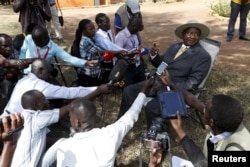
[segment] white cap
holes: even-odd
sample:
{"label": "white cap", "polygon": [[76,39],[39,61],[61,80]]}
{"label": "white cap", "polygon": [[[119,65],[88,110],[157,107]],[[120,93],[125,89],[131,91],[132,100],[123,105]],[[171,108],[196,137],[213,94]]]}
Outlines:
{"label": "white cap", "polygon": [[134,14],[140,12],[140,10],[139,1],[137,0],[127,0],[127,6],[132,10],[130,11]]}

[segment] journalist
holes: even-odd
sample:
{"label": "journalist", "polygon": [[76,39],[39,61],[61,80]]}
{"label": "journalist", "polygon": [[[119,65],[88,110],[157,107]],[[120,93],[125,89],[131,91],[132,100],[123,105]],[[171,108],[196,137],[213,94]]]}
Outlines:
{"label": "journalist", "polygon": [[[209,126],[210,130],[205,139],[204,144],[203,153],[201,150],[187,135],[183,128],[181,116],[177,110],[177,119],[170,119],[172,126],[179,138],[181,144],[189,159],[195,166],[200,167],[207,167],[207,156],[209,151],[250,151],[250,142],[249,140],[250,134],[247,128],[243,124],[243,120],[244,110],[242,106],[238,100],[228,95],[219,94],[214,96],[205,104],[201,102],[192,94],[182,89],[178,86],[173,84],[167,71],[165,71],[160,77],[162,81],[165,85],[172,85],[172,89],[177,89],[183,93],[186,103],[200,111],[204,116],[205,123]],[[162,157],[158,154],[162,153],[153,151],[150,155],[151,156],[150,160],[153,165],[158,165]]]}
{"label": "journalist", "polygon": [[[92,102],[84,100],[77,100],[72,103],[70,107],[70,121],[72,126],[72,130],[71,137],[60,142],[59,147],[57,151],[57,167],[64,166],[83,166],[94,167],[101,166],[103,167],[114,166],[116,153],[121,144],[123,139],[130,129],[132,129],[134,124],[138,119],[141,109],[146,98],[145,92],[152,83],[152,79],[148,79],[145,83],[133,104],[128,111],[118,120],[114,123],[105,127],[101,128],[95,128],[96,111],[96,107]],[[54,151],[58,143],[55,143],[48,151],[45,156],[50,153]]]}

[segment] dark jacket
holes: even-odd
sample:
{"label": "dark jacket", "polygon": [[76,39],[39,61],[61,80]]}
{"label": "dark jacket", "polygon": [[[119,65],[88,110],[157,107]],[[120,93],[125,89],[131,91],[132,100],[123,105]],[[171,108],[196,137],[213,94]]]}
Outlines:
{"label": "dark jacket", "polygon": [[183,88],[187,90],[195,90],[205,77],[206,76],[211,65],[211,58],[207,51],[198,43],[195,45],[187,49],[181,56],[174,60],[173,59],[183,43],[177,43],[172,45],[171,45],[164,55],[160,56],[156,56],[153,60],[150,59],[152,64],[156,67],[158,67],[162,61],[166,62],[168,65],[167,69],[170,75],[173,82]]}

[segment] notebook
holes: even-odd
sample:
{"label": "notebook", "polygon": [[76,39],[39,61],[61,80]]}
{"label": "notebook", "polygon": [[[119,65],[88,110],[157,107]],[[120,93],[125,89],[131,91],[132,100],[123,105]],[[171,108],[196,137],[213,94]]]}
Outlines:
{"label": "notebook", "polygon": [[172,156],[172,167],[194,167],[192,163],[192,162],[177,156]]}
{"label": "notebook", "polygon": [[170,91],[160,92],[159,91],[158,96],[160,104],[161,112],[163,118],[176,118],[176,112],[179,111],[180,115],[183,117],[188,117],[186,106],[182,93],[179,91],[174,90]]}

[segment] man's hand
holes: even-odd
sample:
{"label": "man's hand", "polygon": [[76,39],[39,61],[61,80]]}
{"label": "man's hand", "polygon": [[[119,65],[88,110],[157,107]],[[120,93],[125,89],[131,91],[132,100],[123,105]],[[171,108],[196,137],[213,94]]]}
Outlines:
{"label": "man's hand", "polygon": [[2,124],[0,127],[0,140],[4,141],[3,142],[3,146],[2,153],[0,159],[0,166],[3,167],[7,167],[11,166],[11,163],[12,159],[16,146],[20,133],[13,132],[19,129],[18,132],[21,128],[19,127],[23,127],[24,120],[22,116],[19,114],[11,114],[10,117],[10,119],[7,119],[7,117],[3,117],[2,120]]}
{"label": "man's hand", "polygon": [[163,81],[161,82],[165,83],[163,84],[167,86],[172,85],[172,82],[169,74],[167,70],[163,70],[165,71],[160,75],[159,74],[159,78]]}
{"label": "man's hand", "polygon": [[175,119],[170,119],[171,124],[173,128],[177,134],[180,140],[186,135],[185,131],[183,130],[182,119],[179,113],[179,111],[176,112],[177,118]]}
{"label": "man's hand", "polygon": [[154,79],[153,77],[146,79],[144,85],[141,90],[141,92],[145,93],[147,89],[151,86],[152,86]]}
{"label": "man's hand", "polygon": [[154,56],[159,55],[159,50],[156,45],[156,43],[154,43],[153,46],[150,51],[151,56]]}
{"label": "man's hand", "polygon": [[112,86],[108,84],[103,84],[97,87],[97,91],[101,94],[106,93],[110,93],[111,92],[111,88]]}
{"label": "man's hand", "polygon": [[92,67],[97,65],[98,64],[98,60],[89,60],[91,61],[87,61],[86,65],[91,66]]}
{"label": "man's hand", "polygon": [[0,126],[0,138],[3,142],[3,143],[7,144],[15,145],[17,142],[19,135],[20,134],[14,133],[10,133],[12,130],[12,132],[18,128],[20,128],[24,123],[24,119],[22,115],[19,113],[15,113],[17,114],[11,114],[10,117],[10,121],[5,117],[2,118],[2,126]]}
{"label": "man's hand", "polygon": [[162,157],[162,150],[161,149],[157,150],[158,149],[153,149],[150,153],[150,162],[148,167],[156,167],[161,163]]}

